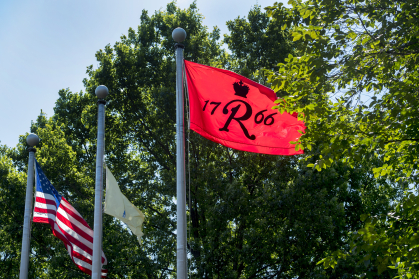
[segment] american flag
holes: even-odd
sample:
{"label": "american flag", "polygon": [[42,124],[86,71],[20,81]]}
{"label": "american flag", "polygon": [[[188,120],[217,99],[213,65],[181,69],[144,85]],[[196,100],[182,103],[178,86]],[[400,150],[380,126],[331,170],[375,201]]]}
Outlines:
{"label": "american flag", "polygon": [[[71,258],[81,271],[90,275],[92,272],[93,236],[93,231],[87,223],[74,207],[70,205],[68,201],[59,194],[44,174],[36,160],[35,159],[36,167],[36,197],[34,209],[33,221],[40,223],[49,223],[53,234],[63,242]],[[102,250],[102,264],[107,265],[107,260]],[[107,277],[107,270],[102,269],[102,278]]]}

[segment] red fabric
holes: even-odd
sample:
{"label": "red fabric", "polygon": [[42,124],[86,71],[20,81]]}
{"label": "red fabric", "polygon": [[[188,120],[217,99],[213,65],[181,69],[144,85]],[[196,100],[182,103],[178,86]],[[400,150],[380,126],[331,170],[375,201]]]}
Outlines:
{"label": "red fabric", "polygon": [[233,72],[199,64],[185,60],[185,67],[188,86],[190,107],[190,128],[201,135],[210,140],[238,150],[275,155],[289,155],[302,154],[303,150],[295,151],[295,145],[289,143],[297,140],[301,135],[298,130],[305,132],[305,124],[286,112],[281,114],[278,110],[271,110],[277,97],[273,90],[237,74]]}

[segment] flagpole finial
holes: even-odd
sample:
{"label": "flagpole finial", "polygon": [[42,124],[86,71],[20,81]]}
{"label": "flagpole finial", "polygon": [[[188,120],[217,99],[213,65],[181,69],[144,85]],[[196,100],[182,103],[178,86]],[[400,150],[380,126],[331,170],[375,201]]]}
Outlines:
{"label": "flagpole finial", "polygon": [[34,146],[38,144],[39,142],[39,137],[35,134],[32,133],[28,135],[26,139],[27,144],[33,147]]}
{"label": "flagpole finial", "polygon": [[178,27],[173,30],[172,35],[173,40],[179,43],[183,42],[186,38],[187,35],[185,30],[182,28]]}
{"label": "flagpole finial", "polygon": [[102,99],[106,98],[106,97],[109,93],[108,88],[106,86],[102,85],[101,85],[97,87],[95,91],[96,96],[100,99]]}

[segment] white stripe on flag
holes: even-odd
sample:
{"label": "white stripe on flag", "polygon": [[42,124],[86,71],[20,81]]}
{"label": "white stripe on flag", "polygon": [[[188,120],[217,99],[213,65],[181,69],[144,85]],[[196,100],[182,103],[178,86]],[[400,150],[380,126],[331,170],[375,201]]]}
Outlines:
{"label": "white stripe on flag", "polygon": [[55,203],[56,202],[54,196],[50,195],[51,194],[36,191],[36,197],[38,197],[43,198],[47,200],[51,200]]}
{"label": "white stripe on flag", "polygon": [[72,255],[70,254],[72,253],[71,250],[71,246],[69,245],[67,245],[67,250],[71,258]]}
{"label": "white stripe on flag", "polygon": [[92,270],[92,265],[78,258],[74,257],[73,256],[73,260],[77,266],[78,265],[79,265],[90,270]]}
{"label": "white stripe on flag", "polygon": [[107,265],[107,259],[102,249],[102,257],[104,260],[104,261],[103,265]]}
{"label": "white stripe on flag", "polygon": [[56,210],[56,206],[54,205],[47,204],[38,202],[35,203],[35,208],[48,209],[56,211],[54,210]]}
{"label": "white stripe on flag", "polygon": [[34,212],[33,215],[34,219],[36,217],[43,218],[47,218],[52,220],[55,221],[55,217],[56,217],[54,214],[48,213]]}

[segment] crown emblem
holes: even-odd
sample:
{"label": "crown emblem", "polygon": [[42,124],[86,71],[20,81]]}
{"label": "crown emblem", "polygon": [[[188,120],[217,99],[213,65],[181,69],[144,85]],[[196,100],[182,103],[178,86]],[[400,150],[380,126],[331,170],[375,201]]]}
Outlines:
{"label": "crown emblem", "polygon": [[233,86],[234,88],[235,94],[233,94],[241,97],[246,98],[247,98],[246,96],[250,90],[248,86],[243,84],[243,83],[240,79],[240,82],[234,82]]}

